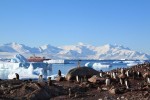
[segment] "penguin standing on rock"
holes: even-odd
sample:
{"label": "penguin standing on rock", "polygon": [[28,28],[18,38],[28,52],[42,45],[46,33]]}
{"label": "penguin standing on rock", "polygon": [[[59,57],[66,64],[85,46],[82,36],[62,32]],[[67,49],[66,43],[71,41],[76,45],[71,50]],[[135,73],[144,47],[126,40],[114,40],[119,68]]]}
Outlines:
{"label": "penguin standing on rock", "polygon": [[61,72],[62,71],[58,70],[58,76],[62,77],[61,76]]}
{"label": "penguin standing on rock", "polygon": [[16,77],[16,80],[19,80],[19,74],[17,73],[15,73]]}
{"label": "penguin standing on rock", "polygon": [[150,84],[150,77],[147,77],[147,83]]}
{"label": "penguin standing on rock", "polygon": [[142,76],[141,72],[139,71],[137,71],[137,74],[138,78],[141,78]]}
{"label": "penguin standing on rock", "polygon": [[52,82],[51,77],[48,77],[48,86],[52,86]]}
{"label": "penguin standing on rock", "polygon": [[116,76],[116,72],[112,72],[114,73],[112,74],[114,79],[118,78]]}
{"label": "penguin standing on rock", "polygon": [[127,70],[126,73],[127,77],[130,77],[129,70]]}
{"label": "penguin standing on rock", "polygon": [[124,81],[127,77],[125,73],[123,72],[121,72],[123,73],[118,76],[120,80],[120,84],[123,85],[124,83]]}
{"label": "penguin standing on rock", "polygon": [[132,77],[133,75],[133,79],[136,79],[137,74],[133,69],[132,75],[133,73]]}
{"label": "penguin standing on rock", "polygon": [[107,87],[108,86],[110,85],[110,78],[108,76],[105,81]]}
{"label": "penguin standing on rock", "polygon": [[129,89],[129,81],[126,77],[125,82],[126,89]]}
{"label": "penguin standing on rock", "polygon": [[100,70],[100,77],[103,77],[103,72],[104,71]]}
{"label": "penguin standing on rock", "polygon": [[69,95],[68,93],[70,99],[71,97],[71,88],[68,89]]}
{"label": "penguin standing on rock", "polygon": [[43,75],[39,75],[38,82],[40,82],[38,83],[43,82]]}

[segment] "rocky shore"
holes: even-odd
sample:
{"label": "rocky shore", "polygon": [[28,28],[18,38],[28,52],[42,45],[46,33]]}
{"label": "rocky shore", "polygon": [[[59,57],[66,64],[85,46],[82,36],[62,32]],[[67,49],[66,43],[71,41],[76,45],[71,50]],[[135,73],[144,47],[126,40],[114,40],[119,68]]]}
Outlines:
{"label": "rocky shore", "polygon": [[[39,82],[37,81],[32,81],[31,79],[27,80],[19,80],[15,79],[11,80],[0,80],[0,100],[150,100],[150,65],[149,63],[145,63],[128,68],[120,69],[115,69],[111,71],[107,72],[100,71],[97,75],[93,75],[92,77],[89,77],[90,73],[88,73],[88,77],[85,78],[85,77],[87,73],[81,74],[80,79],[81,80],[77,80],[76,78],[71,78],[67,79],[60,76],[55,80],[51,80]],[[69,74],[71,75],[70,77],[74,74]]]}

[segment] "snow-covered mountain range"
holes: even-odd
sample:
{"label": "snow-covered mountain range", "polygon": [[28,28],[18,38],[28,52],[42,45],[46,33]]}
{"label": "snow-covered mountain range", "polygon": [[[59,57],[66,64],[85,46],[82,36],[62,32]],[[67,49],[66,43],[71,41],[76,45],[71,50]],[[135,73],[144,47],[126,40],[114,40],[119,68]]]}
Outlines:
{"label": "snow-covered mountain range", "polygon": [[30,47],[22,44],[14,43],[15,42],[11,43],[0,45],[0,57],[9,57],[14,54],[19,53],[25,56],[26,57],[32,56],[34,54],[38,56],[43,56],[47,58],[56,59],[110,59],[135,59],[133,60],[137,59],[144,60],[150,59],[150,55],[149,55],[145,53],[138,52],[125,47],[124,46],[114,45],[107,44],[103,46],[98,46],[86,45],[82,43],[79,43],[76,45],[63,46],[59,47],[54,46],[47,44],[49,45],[46,45],[38,47]]}

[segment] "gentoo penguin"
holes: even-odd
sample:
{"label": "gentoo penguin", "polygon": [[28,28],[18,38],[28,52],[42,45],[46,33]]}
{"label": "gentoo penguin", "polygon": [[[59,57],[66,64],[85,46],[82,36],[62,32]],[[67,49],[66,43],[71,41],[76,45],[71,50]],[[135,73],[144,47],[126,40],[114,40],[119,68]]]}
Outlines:
{"label": "gentoo penguin", "polygon": [[125,74],[125,71],[122,67],[121,72],[121,74]]}
{"label": "gentoo penguin", "polygon": [[137,71],[137,75],[139,79],[142,75],[140,71]]}
{"label": "gentoo penguin", "polygon": [[68,93],[70,99],[71,95],[71,88],[68,89],[69,95]]}
{"label": "gentoo penguin", "polygon": [[150,85],[150,78],[148,76],[147,78],[147,83],[149,83]]}
{"label": "gentoo penguin", "polygon": [[61,72],[62,71],[58,70],[58,76],[62,77],[61,76]]}
{"label": "gentoo penguin", "polygon": [[79,82],[79,76],[77,74],[76,79],[76,81]]}
{"label": "gentoo penguin", "polygon": [[103,77],[103,72],[104,71],[100,70],[100,77]]}
{"label": "gentoo penguin", "polygon": [[51,86],[52,84],[52,82],[51,77],[48,77],[48,86]]}
{"label": "gentoo penguin", "polygon": [[125,80],[126,89],[129,89],[129,82],[127,78]]}
{"label": "gentoo penguin", "polygon": [[108,86],[110,85],[110,78],[108,76],[105,81],[107,87]]}
{"label": "gentoo penguin", "polygon": [[130,77],[129,72],[129,70],[127,70],[126,73],[127,77]]}
{"label": "gentoo penguin", "polygon": [[121,74],[118,76],[120,80],[120,84],[123,85],[124,83],[124,79],[127,78],[126,74],[122,74],[124,73]]}
{"label": "gentoo penguin", "polygon": [[16,80],[19,80],[19,74],[17,73],[15,73],[16,77]]}
{"label": "gentoo penguin", "polygon": [[119,80],[121,85],[123,85],[123,79],[121,77]]}
{"label": "gentoo penguin", "polygon": [[116,79],[116,73],[114,71],[112,74],[114,79]]}
{"label": "gentoo penguin", "polygon": [[41,75],[39,75],[38,82],[43,82],[43,76]]}

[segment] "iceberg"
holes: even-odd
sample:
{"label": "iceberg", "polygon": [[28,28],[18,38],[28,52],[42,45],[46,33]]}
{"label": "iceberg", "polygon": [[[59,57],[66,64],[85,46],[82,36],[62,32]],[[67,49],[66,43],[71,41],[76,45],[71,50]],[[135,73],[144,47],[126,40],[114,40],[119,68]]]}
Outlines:
{"label": "iceberg", "polygon": [[128,61],[123,61],[123,63],[135,63],[137,61],[133,61],[127,60]]}
{"label": "iceberg", "polygon": [[86,67],[90,67],[96,70],[101,70],[102,69],[111,67],[111,65],[104,64],[98,63],[91,63],[89,62],[85,64]]}
{"label": "iceberg", "polygon": [[0,78],[3,79],[11,79],[15,78],[15,73],[18,73],[21,80],[22,79],[27,79],[31,78],[33,79],[37,79],[39,75],[43,75],[44,78],[47,78],[47,76],[51,75],[52,69],[52,65],[47,63],[39,62],[28,62],[26,59],[26,58],[19,54],[18,54],[13,57],[15,58],[11,58],[10,62],[2,61],[0,63]]}
{"label": "iceberg", "polygon": [[139,63],[134,62],[132,63],[128,63],[127,65],[128,67],[137,65]]}
{"label": "iceberg", "polygon": [[66,60],[62,60],[60,59],[56,60],[52,59],[54,60],[44,60],[43,62],[51,64],[68,64],[70,62]]}
{"label": "iceberg", "polygon": [[114,64],[124,63],[122,61],[113,61]]}
{"label": "iceberg", "polygon": [[29,61],[25,58],[25,57],[20,54],[16,54],[13,59],[12,57],[10,61],[11,62],[18,63],[23,62],[24,63]]}
{"label": "iceberg", "polygon": [[146,61],[140,60],[136,60],[138,61],[126,61],[122,62],[127,64],[127,66],[134,66],[140,64],[142,64]]}

